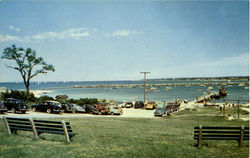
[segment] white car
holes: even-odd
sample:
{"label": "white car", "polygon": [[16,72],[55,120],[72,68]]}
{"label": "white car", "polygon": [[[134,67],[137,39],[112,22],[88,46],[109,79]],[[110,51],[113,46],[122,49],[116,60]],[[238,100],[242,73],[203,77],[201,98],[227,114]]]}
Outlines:
{"label": "white car", "polygon": [[109,111],[110,109],[109,114],[114,115],[121,115],[123,112],[121,108],[116,106],[114,107],[109,107]]}

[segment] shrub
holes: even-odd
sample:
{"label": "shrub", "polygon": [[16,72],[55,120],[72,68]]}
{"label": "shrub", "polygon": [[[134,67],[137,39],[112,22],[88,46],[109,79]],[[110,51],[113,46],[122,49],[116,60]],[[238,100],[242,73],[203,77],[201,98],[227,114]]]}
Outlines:
{"label": "shrub", "polygon": [[35,97],[33,93],[28,92],[24,91],[12,90],[9,92],[7,89],[6,92],[2,92],[1,95],[2,99],[5,100],[7,98],[11,98],[20,99],[26,101],[35,102],[37,98]]}

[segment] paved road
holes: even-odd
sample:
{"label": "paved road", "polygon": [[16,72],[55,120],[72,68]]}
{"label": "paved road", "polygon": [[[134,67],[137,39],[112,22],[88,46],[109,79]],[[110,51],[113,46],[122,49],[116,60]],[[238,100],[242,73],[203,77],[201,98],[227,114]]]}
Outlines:
{"label": "paved road", "polygon": [[35,112],[29,111],[25,114],[18,114],[10,113],[0,114],[0,118],[5,117],[3,116],[9,117],[13,117],[30,118],[73,118],[80,117],[78,118],[91,117],[111,117],[118,118],[116,117],[137,118],[160,118],[158,117],[154,117],[154,113],[153,115],[154,110],[150,110],[132,109],[123,109],[123,115],[94,115],[83,113],[78,113],[72,114],[72,113],[54,114],[50,114],[42,112]]}

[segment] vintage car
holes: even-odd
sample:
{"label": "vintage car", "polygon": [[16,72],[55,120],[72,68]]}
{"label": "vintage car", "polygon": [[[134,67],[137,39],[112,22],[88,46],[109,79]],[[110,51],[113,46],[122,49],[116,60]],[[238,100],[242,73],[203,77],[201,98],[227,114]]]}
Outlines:
{"label": "vintage car", "polygon": [[24,101],[19,99],[9,98],[7,98],[4,103],[5,107],[13,113],[19,112],[24,113],[27,111],[28,111],[28,107]]}
{"label": "vintage car", "polygon": [[97,111],[99,111],[98,114],[106,114],[106,115],[110,113],[110,111],[109,107],[107,103],[100,103],[102,104],[98,104],[96,107]]}
{"label": "vintage car", "polygon": [[66,112],[74,113],[79,112],[86,112],[84,108],[76,104],[65,103],[61,103],[62,107],[65,113]]}
{"label": "vintage car", "polygon": [[133,103],[131,102],[126,102],[125,107],[128,108],[132,108],[133,107]]}
{"label": "vintage car", "polygon": [[179,111],[180,103],[176,102],[169,102],[166,107],[167,110],[171,112]]}
{"label": "vintage car", "polygon": [[155,101],[149,101],[145,106],[146,110],[152,110],[156,109],[157,105]]}
{"label": "vintage car", "polygon": [[45,102],[40,102],[37,104],[31,106],[32,111],[40,111],[50,113],[54,112],[58,113],[62,113],[64,111],[60,103],[55,101],[43,101]]}
{"label": "vintage car", "polygon": [[95,107],[97,106],[90,104],[86,104],[88,105],[83,105],[83,109],[84,108],[86,113],[91,113],[92,115],[93,112],[93,110],[94,112],[96,108]]}
{"label": "vintage car", "polygon": [[144,102],[142,101],[136,101],[134,106],[135,110],[137,108],[143,108],[144,106]]}
{"label": "vintage car", "polygon": [[162,107],[157,107],[154,113],[154,116],[163,116],[168,114],[170,112],[168,111],[167,111],[165,106],[160,106]]}
{"label": "vintage car", "polygon": [[75,112],[80,113],[85,113],[86,112],[85,108],[77,104],[71,104],[75,110]]}
{"label": "vintage car", "polygon": [[5,105],[4,106],[4,102],[0,101],[0,114],[8,111],[7,110],[7,109]]}
{"label": "vintage car", "polygon": [[118,107],[119,106],[115,106],[113,107],[109,107],[110,112],[109,113],[109,114],[114,115],[119,115],[123,114],[123,112],[122,108]]}
{"label": "vintage car", "polygon": [[123,108],[125,108],[126,102],[118,102],[117,101],[116,106]]}

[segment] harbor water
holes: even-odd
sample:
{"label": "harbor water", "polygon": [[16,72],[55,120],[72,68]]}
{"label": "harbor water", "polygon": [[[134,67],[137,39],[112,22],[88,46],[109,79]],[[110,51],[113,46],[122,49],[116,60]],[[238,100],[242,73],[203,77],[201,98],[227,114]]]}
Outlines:
{"label": "harbor water", "polygon": [[[143,81],[86,81],[82,82],[32,82],[30,86],[30,90],[37,90],[41,91],[40,95],[47,95],[53,97],[60,95],[68,95],[69,98],[79,99],[80,98],[92,98],[112,100],[121,101],[130,101],[143,100],[144,96],[144,88],[140,86],[121,87],[115,88],[111,86],[105,87],[81,88],[73,88],[76,86],[107,85],[143,85]],[[151,89],[146,92],[146,100],[151,100],[159,102],[165,101],[169,102],[178,99],[182,100],[186,99],[190,101],[194,100],[198,96],[206,94],[211,91],[218,91],[222,86],[221,84],[213,84],[216,83],[220,83],[223,81],[148,81],[147,84],[147,89]],[[217,102],[221,102],[224,100],[249,100],[249,86],[248,82],[244,81],[243,84],[238,84],[239,80],[235,85],[233,82],[224,84],[224,87],[227,91],[227,97],[215,101]],[[7,83],[0,83],[1,89],[25,90],[24,84],[21,82],[11,82]],[[158,86],[154,86],[153,89],[151,85],[155,84],[162,84],[164,85]],[[165,86],[164,84],[170,84],[172,86]],[[204,85],[203,82],[208,83]],[[191,83],[198,83],[194,84]]]}

